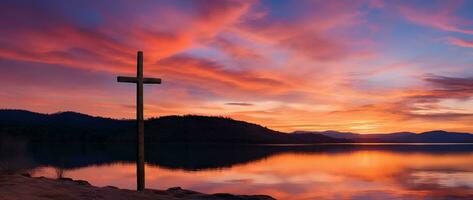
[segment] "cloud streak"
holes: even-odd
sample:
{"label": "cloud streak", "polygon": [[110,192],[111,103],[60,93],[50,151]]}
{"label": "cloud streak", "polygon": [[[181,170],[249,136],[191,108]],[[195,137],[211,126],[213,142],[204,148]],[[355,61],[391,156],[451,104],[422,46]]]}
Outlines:
{"label": "cloud streak", "polygon": [[447,39],[448,43],[461,47],[469,48],[473,48],[473,41],[467,40],[462,39],[453,37],[448,37]]}
{"label": "cloud streak", "polygon": [[419,7],[404,6],[400,6],[400,13],[409,21],[418,24],[426,26],[444,31],[461,33],[466,34],[473,34],[473,29],[463,28],[463,27],[471,25],[472,21],[463,19],[455,15],[455,10],[460,6],[460,1],[451,1],[446,4],[445,2],[437,3],[440,4],[438,8],[432,9],[422,9]]}

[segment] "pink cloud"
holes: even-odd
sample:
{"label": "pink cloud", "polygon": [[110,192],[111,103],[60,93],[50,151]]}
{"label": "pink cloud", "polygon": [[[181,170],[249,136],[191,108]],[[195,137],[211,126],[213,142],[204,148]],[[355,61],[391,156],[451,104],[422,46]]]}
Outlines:
{"label": "pink cloud", "polygon": [[462,39],[454,37],[448,37],[447,40],[449,44],[455,45],[460,47],[473,48],[473,41],[467,40]]}
{"label": "pink cloud", "polygon": [[455,16],[454,10],[458,7],[459,1],[449,1],[448,3],[444,2],[440,8],[433,10],[429,10],[407,6],[400,6],[399,9],[400,13],[409,21],[417,24],[426,26],[443,31],[463,33],[464,34],[473,34],[473,30],[469,29],[463,27],[467,26],[473,23],[472,21]]}
{"label": "pink cloud", "polygon": [[247,46],[245,46],[236,42],[233,42],[227,39],[219,37],[217,37],[210,42],[211,44],[216,46],[220,49],[225,52],[233,58],[231,59],[238,60],[242,60],[249,59],[255,61],[265,61],[266,59],[265,57],[255,50]]}
{"label": "pink cloud", "polygon": [[[134,50],[144,50],[148,61],[167,57],[191,47],[196,41],[209,38],[237,20],[248,8],[251,2],[221,1],[211,6],[202,6],[207,4],[199,4],[194,13],[188,14],[184,12],[166,12],[173,14],[166,17],[178,17],[187,21],[182,22],[187,24],[186,29],[167,30],[167,32],[146,27],[141,21],[132,21],[142,18],[136,18],[123,16],[130,25],[125,26],[114,21],[107,22],[114,26],[97,28],[80,28],[75,24],[51,13],[43,12],[35,10],[31,12],[23,7],[13,7],[4,10],[3,16],[14,16],[18,13],[24,13],[15,20],[16,24],[8,24],[12,21],[7,21],[1,31],[3,37],[0,40],[0,45],[5,48],[0,49],[0,56],[6,58],[56,64],[64,64],[69,66],[101,71],[118,72],[127,72],[134,63]],[[29,24],[33,19],[37,25]],[[154,18],[160,18],[163,16],[157,16],[153,14]],[[115,39],[118,32],[120,39]],[[118,20],[109,18],[104,18],[110,20]],[[182,15],[189,15],[183,18]],[[107,16],[106,12],[102,14]],[[122,13],[126,15],[130,13]]]}
{"label": "pink cloud", "polygon": [[193,85],[203,87],[210,91],[214,91],[224,96],[229,95],[243,91],[247,93],[252,92],[261,92],[261,94],[277,94],[288,90],[292,86],[282,78],[280,78],[275,74],[268,76],[251,71],[233,70],[226,69],[221,65],[215,62],[205,59],[187,56],[174,56],[161,60],[158,64],[158,68],[154,69],[156,73],[160,73],[163,76],[173,80],[187,83],[189,85]]}

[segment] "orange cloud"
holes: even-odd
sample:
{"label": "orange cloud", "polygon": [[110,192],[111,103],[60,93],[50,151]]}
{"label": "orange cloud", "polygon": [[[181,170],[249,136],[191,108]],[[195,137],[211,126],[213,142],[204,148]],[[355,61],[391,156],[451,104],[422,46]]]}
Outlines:
{"label": "orange cloud", "polygon": [[[113,39],[116,33],[110,30],[78,28],[68,21],[59,18],[50,13],[35,11],[31,12],[23,7],[17,7],[6,9],[4,15],[14,15],[14,13],[26,13],[18,19],[21,23],[12,24],[13,29],[4,29],[0,41],[1,46],[8,47],[0,49],[0,56],[5,58],[56,64],[63,64],[73,67],[112,72],[132,72],[130,66],[134,66],[134,55],[136,50],[143,50],[147,52],[146,59],[154,61],[172,55],[192,46],[195,41],[211,37],[232,23],[245,13],[251,2],[223,1],[212,6],[202,6],[196,10],[196,16],[184,22],[188,26],[186,30],[153,31],[134,20],[131,31],[124,31],[122,27],[109,27],[121,32],[121,40]],[[38,26],[32,26],[27,22],[33,20],[39,22]],[[169,12],[176,16],[185,14],[176,12]],[[17,38],[17,40],[11,40],[7,38]]]}
{"label": "orange cloud", "polygon": [[281,80],[274,79],[277,77],[264,77],[252,72],[244,71],[233,71],[224,69],[222,66],[214,62],[203,59],[196,58],[185,56],[174,56],[160,61],[159,63],[160,67],[154,70],[170,77],[174,80],[192,80],[189,82],[200,84],[197,82],[203,82],[212,83],[213,88],[216,84],[243,90],[268,92],[272,93],[285,89],[287,83]]}

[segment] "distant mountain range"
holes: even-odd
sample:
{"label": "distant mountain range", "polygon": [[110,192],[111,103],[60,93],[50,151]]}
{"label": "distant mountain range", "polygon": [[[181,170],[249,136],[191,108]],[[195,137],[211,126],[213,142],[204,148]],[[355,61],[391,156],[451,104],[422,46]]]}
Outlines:
{"label": "distant mountain range", "polygon": [[297,131],[292,134],[313,134],[329,136],[329,137],[343,139],[348,139],[358,143],[363,142],[371,143],[375,142],[390,143],[473,143],[473,134],[468,133],[450,132],[438,130],[420,133],[404,132],[389,133],[387,134],[361,134],[348,132],[326,131],[321,132],[317,132]]}
{"label": "distant mountain range", "polygon": [[[235,120],[228,118],[199,116],[189,115],[187,116],[168,116],[146,120],[145,125],[145,141],[149,143],[221,143],[244,144],[280,144],[289,143],[294,144],[317,143],[325,143],[350,142],[346,139],[337,139],[319,134],[289,134],[275,131],[259,125]],[[0,110],[0,137],[15,137],[24,138],[30,141],[46,142],[131,142],[136,140],[135,123],[133,120],[121,120],[91,116],[74,112],[64,112],[52,114],[43,114],[22,110]]]}

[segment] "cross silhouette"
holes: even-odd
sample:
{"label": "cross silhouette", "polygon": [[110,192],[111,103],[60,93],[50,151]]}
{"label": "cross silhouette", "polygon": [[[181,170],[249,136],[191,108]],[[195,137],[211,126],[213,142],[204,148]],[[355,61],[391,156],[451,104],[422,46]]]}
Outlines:
{"label": "cross silhouette", "polygon": [[156,78],[143,78],[143,52],[138,50],[137,57],[137,77],[132,77],[118,76],[117,79],[118,82],[136,83],[137,87],[137,99],[136,97],[137,103],[136,107],[137,129],[137,157],[136,161],[137,171],[137,190],[139,191],[144,190],[145,186],[145,180],[144,157],[144,128],[143,105],[143,84],[160,84],[162,79]]}

